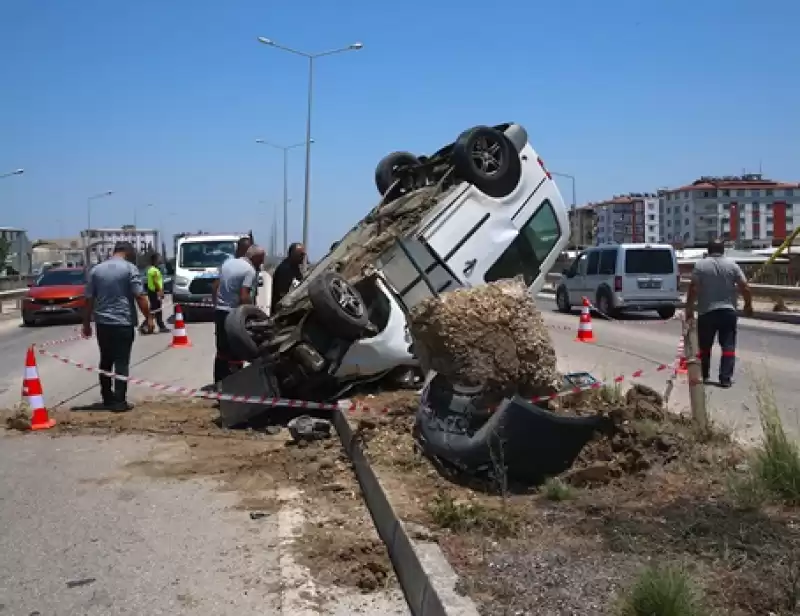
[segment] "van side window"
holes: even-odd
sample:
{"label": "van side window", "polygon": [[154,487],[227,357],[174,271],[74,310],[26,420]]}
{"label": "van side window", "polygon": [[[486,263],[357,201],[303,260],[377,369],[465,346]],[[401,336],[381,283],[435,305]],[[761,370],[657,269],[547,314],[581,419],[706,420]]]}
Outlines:
{"label": "van side window", "polygon": [[599,270],[599,275],[614,275],[616,270],[617,250],[615,249],[605,249],[601,251]]}
{"label": "van side window", "polygon": [[587,269],[586,275],[596,275],[598,272],[598,268],[600,260],[600,251],[594,251],[589,254]]}
{"label": "van side window", "polygon": [[484,278],[485,282],[492,282],[497,280],[513,278],[521,274],[528,286],[539,276],[542,262],[548,257],[558,242],[561,232],[552,204],[549,200],[544,200],[533,215],[520,230],[516,238],[500,257],[486,272]]}

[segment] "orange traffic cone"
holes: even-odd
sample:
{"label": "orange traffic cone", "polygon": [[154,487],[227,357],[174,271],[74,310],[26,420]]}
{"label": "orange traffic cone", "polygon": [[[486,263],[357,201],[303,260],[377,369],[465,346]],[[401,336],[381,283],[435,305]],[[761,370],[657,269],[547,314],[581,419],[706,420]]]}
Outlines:
{"label": "orange traffic cone", "polygon": [[678,348],[678,365],[676,370],[676,374],[688,374],[688,367],[687,360],[685,356],[684,336],[683,338],[682,334],[679,339]]}
{"label": "orange traffic cone", "polygon": [[591,343],[595,341],[593,333],[590,311],[590,303],[588,299],[584,297],[580,318],[576,341],[583,342],[587,342]]}
{"label": "orange traffic cone", "polygon": [[170,347],[190,347],[192,345],[187,334],[181,306],[178,303],[175,307],[175,321],[173,331],[173,338]]}
{"label": "orange traffic cone", "polygon": [[52,428],[56,424],[55,420],[50,418],[44,402],[42,385],[38,373],[34,349],[31,345],[26,353],[25,369],[22,390],[23,401],[28,405],[31,410],[31,430],[39,430]]}

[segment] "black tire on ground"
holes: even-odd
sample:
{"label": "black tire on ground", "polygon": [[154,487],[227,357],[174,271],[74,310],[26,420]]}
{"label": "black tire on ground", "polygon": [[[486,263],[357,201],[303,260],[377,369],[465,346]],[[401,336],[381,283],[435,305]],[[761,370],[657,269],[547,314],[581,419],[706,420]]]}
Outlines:
{"label": "black tire on ground", "polygon": [[451,159],[457,174],[460,178],[472,184],[487,195],[498,198],[507,196],[518,186],[521,176],[521,164],[518,152],[513,144],[501,131],[485,126],[478,126],[463,132],[454,143]]}
{"label": "black tire on ground", "polygon": [[619,315],[619,311],[614,308],[613,301],[613,297],[609,289],[605,287],[598,289],[595,307],[601,315],[601,316],[615,318]]}
{"label": "black tire on ground", "polygon": [[320,321],[335,335],[347,340],[355,340],[361,337],[369,324],[369,317],[365,303],[360,293],[341,276],[332,272],[328,272],[313,279],[310,283],[308,289],[309,298]]}
{"label": "black tire on ground", "polygon": [[657,309],[657,313],[661,319],[670,319],[674,316],[676,312],[676,308],[673,306],[662,307]]}
{"label": "black tire on ground", "polygon": [[22,318],[23,324],[26,327],[30,327],[34,326],[36,322],[34,318],[27,316],[23,314]]}
{"label": "black tire on ground", "polygon": [[419,164],[419,159],[414,155],[408,152],[395,152],[386,156],[378,163],[375,173],[375,181],[378,192],[383,196],[398,178],[396,174],[397,168],[402,166]]}
{"label": "black tire on ground", "polygon": [[571,312],[571,306],[569,302],[569,297],[567,292],[564,287],[559,287],[556,294],[556,300],[557,306],[559,311],[567,314]]}
{"label": "black tire on ground", "polygon": [[255,305],[243,305],[231,311],[225,320],[225,330],[231,350],[237,359],[241,361],[252,361],[259,356],[258,347],[247,329],[247,322],[253,320],[266,320],[268,317],[265,312]]}

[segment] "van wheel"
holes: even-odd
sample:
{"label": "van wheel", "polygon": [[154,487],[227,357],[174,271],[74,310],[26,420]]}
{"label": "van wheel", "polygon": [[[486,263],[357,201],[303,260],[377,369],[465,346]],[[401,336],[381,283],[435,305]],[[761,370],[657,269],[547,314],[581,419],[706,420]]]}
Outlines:
{"label": "van wheel", "polygon": [[571,313],[571,306],[569,300],[568,293],[564,287],[559,287],[556,294],[556,300],[557,306],[559,311],[563,313]]}
{"label": "van wheel", "polygon": [[369,324],[369,317],[366,305],[360,293],[343,277],[333,272],[328,272],[313,279],[309,285],[308,292],[309,298],[318,317],[334,334],[348,340],[355,340],[361,337]]}
{"label": "van wheel", "polygon": [[454,143],[451,159],[457,174],[460,178],[472,184],[487,195],[494,197],[504,197],[511,193],[519,183],[521,176],[521,164],[518,152],[511,141],[501,131],[485,126],[478,126],[462,133]]}
{"label": "van wheel", "polygon": [[[416,156],[408,152],[395,152],[386,156],[378,163],[375,173],[375,181],[378,192],[384,196],[389,189],[400,177],[397,171],[399,167],[419,165],[420,161]],[[409,180],[410,186],[403,186],[407,189],[413,189],[413,177]]]}
{"label": "van wheel", "polygon": [[657,312],[660,318],[665,320],[673,318],[676,312],[676,308],[673,306],[662,307],[657,309]]}
{"label": "van wheel", "polygon": [[597,302],[596,307],[603,317],[616,318],[618,315],[618,311],[614,308],[612,295],[608,289],[599,289],[597,296]]}

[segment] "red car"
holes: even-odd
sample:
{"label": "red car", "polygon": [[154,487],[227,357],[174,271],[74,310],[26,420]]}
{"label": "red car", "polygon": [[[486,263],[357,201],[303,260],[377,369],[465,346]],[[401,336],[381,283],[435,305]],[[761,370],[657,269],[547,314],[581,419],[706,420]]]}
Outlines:
{"label": "red car", "polygon": [[42,274],[31,284],[27,293],[22,302],[22,319],[24,325],[31,326],[39,322],[56,318],[77,320],[81,318],[85,304],[85,295],[86,273],[83,268],[52,268]]}

